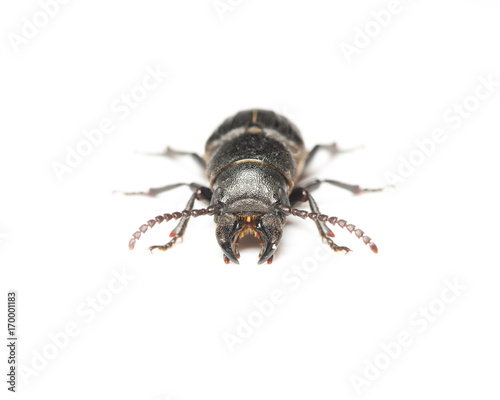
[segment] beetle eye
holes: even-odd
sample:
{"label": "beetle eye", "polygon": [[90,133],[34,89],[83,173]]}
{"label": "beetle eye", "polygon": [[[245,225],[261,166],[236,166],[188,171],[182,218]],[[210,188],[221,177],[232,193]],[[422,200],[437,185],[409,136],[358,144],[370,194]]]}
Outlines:
{"label": "beetle eye", "polygon": [[222,197],[222,191],[221,187],[217,187],[214,192],[214,194],[215,198],[220,199],[218,198]]}

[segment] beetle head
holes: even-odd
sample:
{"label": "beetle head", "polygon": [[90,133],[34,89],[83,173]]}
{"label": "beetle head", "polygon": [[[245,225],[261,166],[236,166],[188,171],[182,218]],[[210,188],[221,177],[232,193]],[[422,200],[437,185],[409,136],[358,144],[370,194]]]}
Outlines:
{"label": "beetle head", "polygon": [[287,183],[284,177],[277,171],[258,162],[246,161],[227,169],[220,174],[214,184],[215,189],[212,198],[212,204],[222,203],[222,210],[214,217],[217,224],[216,237],[224,253],[226,263],[230,261],[238,264],[239,250],[239,240],[246,235],[252,235],[260,240],[261,248],[259,264],[272,261],[272,257],[280,242],[285,221],[285,216],[275,208],[276,203],[289,204]]}
{"label": "beetle head", "polygon": [[239,264],[238,260],[239,256],[239,240],[247,235],[252,235],[260,240],[261,248],[258,264],[268,263],[272,263],[272,258],[281,240],[285,219],[283,215],[279,213],[273,212],[252,215],[223,212],[218,218],[216,230],[216,235],[218,242],[224,253],[224,258],[227,263],[230,261]]}

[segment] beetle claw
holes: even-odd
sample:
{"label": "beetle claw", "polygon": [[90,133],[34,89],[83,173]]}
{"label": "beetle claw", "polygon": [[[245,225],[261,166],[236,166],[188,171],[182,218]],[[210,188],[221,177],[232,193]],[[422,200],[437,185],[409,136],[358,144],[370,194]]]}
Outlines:
{"label": "beetle claw", "polygon": [[155,251],[156,249],[164,252],[172,248],[175,244],[178,238],[179,237],[174,237],[171,241],[164,245],[160,245],[150,246],[149,249],[152,254],[154,249]]}
{"label": "beetle claw", "polygon": [[346,255],[352,251],[352,250],[347,247],[344,246],[340,246],[333,242],[329,237],[325,237],[325,240],[330,247],[330,248],[336,252],[344,251]]}

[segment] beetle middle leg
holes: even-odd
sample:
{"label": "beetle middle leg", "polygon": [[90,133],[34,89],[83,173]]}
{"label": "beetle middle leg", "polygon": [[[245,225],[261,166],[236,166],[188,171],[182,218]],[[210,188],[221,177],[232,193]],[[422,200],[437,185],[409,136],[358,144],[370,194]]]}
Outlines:
{"label": "beetle middle leg", "polygon": [[115,191],[116,193],[120,193],[126,195],[140,195],[152,197],[156,197],[157,195],[170,190],[183,186],[188,186],[194,191],[200,188],[210,191],[210,189],[206,188],[199,184],[195,183],[178,183],[176,184],[172,184],[161,187],[155,188],[151,188],[144,192],[121,192]]}
{"label": "beetle middle leg", "polygon": [[[169,242],[164,245],[157,245],[149,247],[149,249],[151,252],[156,249],[163,251],[166,251],[174,246],[178,239],[182,238],[186,230],[189,221],[189,217],[183,216],[180,220],[178,224],[172,231],[169,236],[173,238]],[[193,209],[195,200],[201,201],[207,204],[210,204],[212,193],[210,189],[201,185],[197,187],[191,187],[195,191],[190,198],[187,203],[184,211],[192,211]]]}
{"label": "beetle middle leg", "polygon": [[[321,214],[318,206],[316,202],[309,192],[309,190],[304,187],[300,187],[293,189],[289,197],[290,203],[292,207],[297,203],[302,202],[308,201],[310,208],[313,213]],[[340,246],[333,242],[334,241],[330,238],[335,236],[331,230],[327,227],[325,223],[317,220],[315,222],[320,235],[324,241],[326,241],[331,248],[336,252],[340,251],[344,251],[346,254],[351,251],[348,247]]]}
{"label": "beetle middle leg", "polygon": [[385,188],[378,188],[374,189],[362,188],[358,185],[347,184],[339,181],[327,179],[317,179],[308,183],[308,184],[302,187],[305,189],[311,191],[319,187],[323,183],[327,183],[341,188],[347,190],[356,195],[357,195],[369,192],[376,192],[383,191]]}

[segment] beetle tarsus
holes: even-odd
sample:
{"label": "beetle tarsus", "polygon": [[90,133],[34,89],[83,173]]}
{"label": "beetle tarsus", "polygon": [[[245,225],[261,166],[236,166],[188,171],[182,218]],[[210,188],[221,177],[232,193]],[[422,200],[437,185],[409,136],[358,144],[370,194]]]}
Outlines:
{"label": "beetle tarsus", "polygon": [[173,239],[164,245],[160,245],[150,246],[149,249],[152,254],[153,254],[153,250],[159,250],[164,252],[170,249],[175,245],[177,240],[178,240],[178,237],[174,237]]}
{"label": "beetle tarsus", "polygon": [[346,255],[347,254],[351,252],[353,251],[347,247],[344,246],[340,246],[335,243],[329,238],[324,238],[324,239],[333,251],[338,252],[344,251]]}

